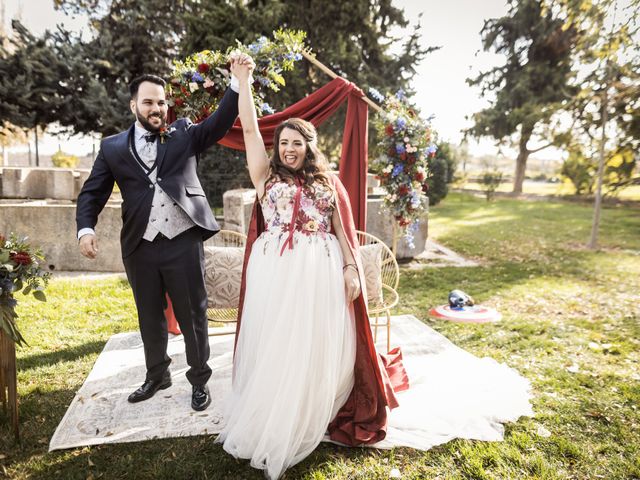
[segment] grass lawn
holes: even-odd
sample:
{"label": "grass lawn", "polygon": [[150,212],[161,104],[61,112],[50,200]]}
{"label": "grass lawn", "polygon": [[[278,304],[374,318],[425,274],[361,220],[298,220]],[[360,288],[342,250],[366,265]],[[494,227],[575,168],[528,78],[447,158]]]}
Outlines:
{"label": "grass lawn", "polygon": [[[542,182],[525,180],[523,187],[523,194],[547,195],[566,196],[574,196],[575,190],[571,183],[566,181],[561,183]],[[633,185],[620,191],[617,198],[621,200],[634,201],[640,201],[640,185]],[[497,189],[498,192],[513,192],[513,182],[502,182]],[[460,188],[472,190],[483,190],[482,185],[475,182],[467,182]]]}
{"label": "grass lawn", "polygon": [[[592,252],[583,248],[590,231],[591,210],[588,206],[562,202],[534,202],[500,199],[491,204],[469,195],[452,194],[431,211],[430,235],[452,249],[481,263],[481,267],[402,270],[398,313],[412,313],[462,347],[479,356],[489,356],[515,367],[533,383],[535,416],[507,425],[505,441],[495,443],[457,440],[423,453],[405,448],[383,451],[344,448],[322,444],[308,459],[286,472],[287,479],[388,479],[391,468],[399,468],[403,479],[640,479],[640,210],[629,207],[604,208],[602,222],[600,251]],[[18,352],[22,444],[14,445],[7,418],[0,413],[0,474],[13,479],[260,479],[263,475],[224,453],[211,437],[196,437],[94,447],[47,453],[49,439],[110,335],[137,328],[132,297],[126,282],[115,280],[72,281],[58,279],[50,284],[47,304],[27,300],[20,303],[21,326],[30,346]],[[446,302],[446,294],[453,288],[461,288],[481,302],[502,310],[504,320],[494,325],[455,324],[427,319],[428,307]]]}

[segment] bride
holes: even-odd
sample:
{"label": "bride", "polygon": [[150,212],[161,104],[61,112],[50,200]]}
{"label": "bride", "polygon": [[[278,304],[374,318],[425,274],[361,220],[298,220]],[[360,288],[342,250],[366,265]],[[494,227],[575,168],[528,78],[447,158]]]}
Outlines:
{"label": "bride", "polygon": [[233,457],[249,459],[252,467],[264,470],[267,477],[276,480],[286,469],[308,456],[323,439],[347,445],[364,445],[382,448],[404,445],[425,450],[456,437],[499,440],[502,434],[501,422],[531,413],[527,381],[505,366],[488,359],[478,359],[465,352],[455,356],[428,356],[430,364],[411,363],[411,389],[399,354],[385,359],[376,353],[371,336],[355,228],[346,191],[338,179],[327,172],[327,164],[317,145],[317,133],[312,124],[300,119],[288,119],[275,129],[273,154],[269,159],[259,130],[249,81],[254,66],[251,60],[232,61],[232,73],[240,80],[239,109],[250,176],[257,193],[246,251],[233,369],[232,390],[223,408],[225,424],[216,441]]}

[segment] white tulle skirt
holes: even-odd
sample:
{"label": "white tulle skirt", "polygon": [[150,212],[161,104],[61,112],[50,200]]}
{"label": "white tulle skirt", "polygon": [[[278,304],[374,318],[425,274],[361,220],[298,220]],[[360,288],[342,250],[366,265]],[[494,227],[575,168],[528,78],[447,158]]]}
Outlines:
{"label": "white tulle skirt", "polygon": [[355,360],[355,336],[354,323],[345,300],[342,252],[335,236],[309,236],[296,232],[294,248],[279,255],[284,235],[279,240],[279,234],[265,232],[254,243],[248,264],[246,290],[241,327],[235,357],[232,392],[224,407],[225,426],[217,440],[227,452],[238,458],[249,459],[253,467],[265,470],[270,478],[278,478],[285,469],[302,460],[313,451],[323,438],[330,422],[348,397],[353,385],[353,368]]}
{"label": "white tulle skirt", "polygon": [[[355,358],[355,334],[352,314],[346,306],[342,270],[342,256],[337,239],[331,235],[325,240],[296,233],[296,246],[280,256],[281,241],[276,234],[263,233],[254,244],[247,270],[247,288],[241,327],[236,352],[232,391],[224,407],[225,425],[217,440],[227,452],[238,458],[249,459],[253,467],[265,470],[269,478],[276,479],[287,468],[304,459],[322,440],[330,441],[325,435],[328,425],[347,398],[353,386],[353,369]],[[414,324],[397,322],[393,328],[395,338],[405,339],[400,343],[410,383],[410,389],[397,395],[400,406],[389,413],[386,439],[369,447],[382,448],[405,446],[426,450],[455,438],[500,441],[503,437],[503,422],[514,421],[523,415],[532,415],[529,382],[514,370],[489,358],[479,358],[457,347],[437,332]],[[387,340],[378,338],[378,347],[384,348]]]}

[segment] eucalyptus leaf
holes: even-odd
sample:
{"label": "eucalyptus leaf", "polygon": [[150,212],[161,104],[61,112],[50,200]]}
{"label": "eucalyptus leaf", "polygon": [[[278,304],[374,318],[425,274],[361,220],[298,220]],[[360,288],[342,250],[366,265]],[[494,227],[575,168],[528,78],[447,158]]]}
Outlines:
{"label": "eucalyptus leaf", "polygon": [[44,302],[46,302],[46,296],[44,292],[40,290],[34,290],[33,292],[33,296],[38,300]]}

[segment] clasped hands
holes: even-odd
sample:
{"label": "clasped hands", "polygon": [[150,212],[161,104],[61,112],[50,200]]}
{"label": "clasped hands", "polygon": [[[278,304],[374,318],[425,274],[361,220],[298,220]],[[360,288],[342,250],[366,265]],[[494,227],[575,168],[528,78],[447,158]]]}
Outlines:
{"label": "clasped hands", "polygon": [[237,51],[233,51],[229,56],[229,60],[231,63],[230,69],[232,74],[240,81],[247,80],[250,78],[253,71],[255,67],[255,63],[252,58],[248,54]]}

